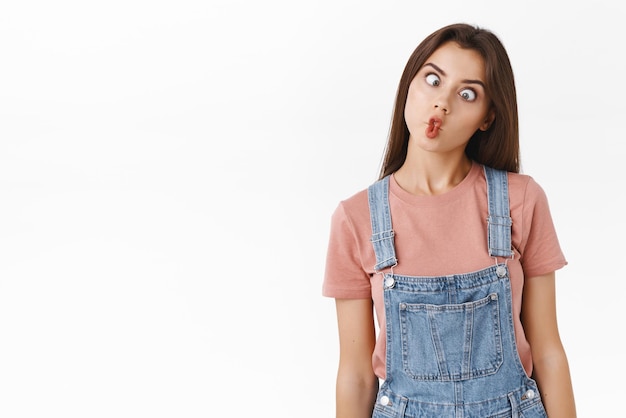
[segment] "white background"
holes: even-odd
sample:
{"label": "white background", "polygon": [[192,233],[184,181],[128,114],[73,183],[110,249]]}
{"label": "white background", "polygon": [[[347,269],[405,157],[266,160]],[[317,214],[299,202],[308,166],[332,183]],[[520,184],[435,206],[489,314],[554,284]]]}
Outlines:
{"label": "white background", "polygon": [[545,188],[568,265],[557,273],[560,330],[570,361],[580,417],[607,417],[622,411],[625,367],[621,336],[624,330],[624,130],[625,98],[623,53],[625,6],[617,1],[551,2],[451,1],[193,1],[189,0],[25,1],[0,3],[0,417],[329,417],[334,416],[334,385],[338,347],[333,300],[320,296],[330,216],[337,203],[376,180],[388,129],[395,90],[407,58],[420,41],[439,26],[462,21],[493,29],[508,49],[516,77],[519,98],[523,169]]}

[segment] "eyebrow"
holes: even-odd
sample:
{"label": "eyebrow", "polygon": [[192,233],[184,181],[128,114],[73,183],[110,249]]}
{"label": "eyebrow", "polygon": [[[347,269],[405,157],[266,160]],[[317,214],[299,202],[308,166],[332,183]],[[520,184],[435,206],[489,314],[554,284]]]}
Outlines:
{"label": "eyebrow", "polygon": [[[486,89],[485,84],[480,80],[476,80],[466,79],[461,81],[463,82],[461,83],[473,84],[477,84],[483,87],[483,89]],[[446,73],[440,68],[436,65],[432,63],[427,63],[423,65],[425,66],[429,66],[433,68],[444,76],[446,76]]]}

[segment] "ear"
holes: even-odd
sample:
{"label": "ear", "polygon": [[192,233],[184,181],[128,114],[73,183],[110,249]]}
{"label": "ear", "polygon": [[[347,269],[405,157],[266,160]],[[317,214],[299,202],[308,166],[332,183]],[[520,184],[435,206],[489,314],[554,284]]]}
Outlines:
{"label": "ear", "polygon": [[490,109],[484,121],[479,128],[482,131],[487,131],[495,119],[495,111],[492,109]]}

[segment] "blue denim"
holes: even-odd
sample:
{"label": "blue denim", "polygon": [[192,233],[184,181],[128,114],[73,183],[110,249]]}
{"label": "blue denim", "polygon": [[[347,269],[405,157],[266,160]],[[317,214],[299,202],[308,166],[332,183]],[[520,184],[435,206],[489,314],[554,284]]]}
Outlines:
{"label": "blue denim", "polygon": [[527,376],[518,355],[514,331],[509,273],[506,263],[499,263],[496,257],[512,257],[511,220],[509,210],[507,172],[484,167],[487,181],[489,215],[487,219],[489,254],[497,260],[493,265],[478,271],[438,277],[408,276],[393,274],[393,266],[397,265],[388,195],[389,177],[376,182],[368,189],[372,231],[372,242],[376,256],[376,270],[390,269],[382,274],[386,322],[386,379],[380,387],[372,416],[376,418],[388,417],[399,418],[481,418],[502,417],[547,418],[535,381]]}

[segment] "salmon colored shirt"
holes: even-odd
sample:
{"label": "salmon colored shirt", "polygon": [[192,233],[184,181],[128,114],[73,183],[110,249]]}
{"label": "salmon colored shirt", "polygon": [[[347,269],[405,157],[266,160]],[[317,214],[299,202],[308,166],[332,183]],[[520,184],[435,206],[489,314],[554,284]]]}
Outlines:
{"label": "salmon colored shirt", "polygon": [[[400,188],[392,175],[389,184],[389,198],[398,264],[393,270],[395,274],[418,276],[440,276],[477,271],[494,264],[494,259],[488,255],[487,240],[487,192],[483,166],[474,162],[470,171],[464,180],[451,190],[443,194],[431,196],[416,196]],[[374,273],[375,255],[370,241],[371,229],[367,190],[362,190],[339,204],[332,216],[330,235],[322,294],[331,298],[373,299],[379,331],[372,359],[373,371],[380,379],[385,379],[385,316],[381,274]],[[507,261],[511,280],[515,334],[520,360],[528,375],[532,375],[532,361],[530,347],[521,324],[520,317],[524,280],[552,272],[567,264],[559,244],[546,196],[542,188],[528,175],[509,173],[509,196],[512,221],[512,244],[514,248],[514,258]]]}

